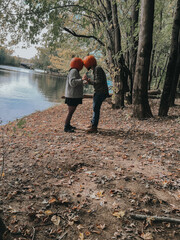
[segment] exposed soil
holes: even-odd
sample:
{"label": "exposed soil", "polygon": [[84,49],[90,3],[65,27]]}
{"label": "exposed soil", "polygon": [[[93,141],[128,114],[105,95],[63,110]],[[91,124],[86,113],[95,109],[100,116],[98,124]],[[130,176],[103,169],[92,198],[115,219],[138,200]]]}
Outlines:
{"label": "exposed soil", "polygon": [[76,133],[67,133],[63,132],[64,122],[67,111],[67,105],[61,104],[42,112],[37,112],[18,121],[18,120],[1,127],[0,151],[0,167],[2,168],[4,158],[4,164],[2,178],[0,182],[1,191],[0,196],[0,209],[3,220],[7,228],[4,239],[33,240],[60,239],[67,240],[88,240],[133,239],[176,240],[180,239],[180,232],[178,223],[155,222],[150,218],[145,221],[132,219],[131,214],[139,214],[180,219],[180,115],[180,99],[175,103],[179,104],[169,110],[169,117],[163,118],[157,117],[158,104],[157,100],[151,100],[151,108],[155,117],[147,120],[141,121],[131,118],[132,108],[128,106],[122,110],[113,110],[107,100],[102,107],[98,134],[87,134],[85,130],[90,122],[92,111],[92,99],[84,99],[83,105],[79,106],[73,117],[72,124],[77,127]]}

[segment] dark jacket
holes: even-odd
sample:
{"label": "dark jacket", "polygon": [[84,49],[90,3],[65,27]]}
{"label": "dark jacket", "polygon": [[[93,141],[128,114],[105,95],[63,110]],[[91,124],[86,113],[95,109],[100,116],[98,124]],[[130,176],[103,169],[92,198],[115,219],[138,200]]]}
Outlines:
{"label": "dark jacket", "polygon": [[106,75],[104,71],[101,66],[96,66],[93,72],[94,76],[94,78],[95,79],[91,80],[91,83],[94,87],[94,92],[97,93],[102,93],[107,95],[108,96],[109,96],[109,92],[107,82]]}

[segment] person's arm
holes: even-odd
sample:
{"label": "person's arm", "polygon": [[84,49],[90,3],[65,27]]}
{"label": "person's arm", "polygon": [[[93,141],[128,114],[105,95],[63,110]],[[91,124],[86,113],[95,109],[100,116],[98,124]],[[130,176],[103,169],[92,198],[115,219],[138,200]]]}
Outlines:
{"label": "person's arm", "polygon": [[72,69],[69,74],[69,83],[71,87],[75,87],[82,84],[83,81],[79,74],[79,73],[76,69]]}

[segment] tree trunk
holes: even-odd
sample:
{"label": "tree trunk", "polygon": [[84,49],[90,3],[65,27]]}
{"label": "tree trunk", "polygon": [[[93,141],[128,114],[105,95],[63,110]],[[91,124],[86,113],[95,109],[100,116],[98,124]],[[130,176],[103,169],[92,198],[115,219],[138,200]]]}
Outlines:
{"label": "tree trunk", "polygon": [[178,43],[179,34],[180,26],[180,0],[177,1],[177,6],[175,15],[174,20],[172,31],[171,49],[170,54],[169,62],[167,68],[166,76],[164,85],[163,92],[161,98],[159,110],[159,116],[167,116],[170,105],[170,99],[171,93],[175,79],[175,71],[176,67],[179,48]]}
{"label": "tree trunk", "polygon": [[121,37],[120,26],[118,21],[117,2],[113,0],[111,0],[111,5],[112,19],[114,34],[113,32],[114,46],[114,57],[113,55],[114,69],[113,87],[114,89],[113,96],[112,100],[114,109],[115,108],[123,108],[124,106],[124,92],[126,91],[127,83],[127,68],[125,65],[124,57],[121,51],[122,51],[121,44]]}
{"label": "tree trunk", "polygon": [[[163,78],[164,72],[165,74],[165,69],[167,68],[168,60],[169,60],[169,56],[167,56],[165,62],[163,69],[160,75],[160,79],[159,79],[158,84],[156,80],[157,85],[156,83],[156,89],[159,89],[161,82]],[[157,78],[159,74],[156,74],[156,76]]]}
{"label": "tree trunk", "polygon": [[180,31],[179,29],[179,33],[178,48],[178,55],[176,64],[175,73],[174,80],[172,84],[172,87],[170,97],[170,106],[174,106],[175,104],[175,100],[177,87],[180,73]]}
{"label": "tree trunk", "polygon": [[138,44],[138,37],[136,36],[137,26],[138,28],[139,11],[139,7],[138,7],[140,0],[135,0],[133,5],[132,7],[132,11],[131,15],[132,23],[131,33],[132,41],[132,47],[130,51],[130,70],[132,74],[132,79],[134,79],[136,63],[137,54]]}
{"label": "tree trunk", "polygon": [[152,43],[153,24],[154,20],[154,0],[148,1],[150,0],[142,0],[141,11],[141,21],[139,37],[139,41],[137,58],[135,74],[133,90],[133,116],[137,118],[142,119],[152,117],[152,113],[149,105],[148,98],[148,79],[150,60],[151,57]]}
{"label": "tree trunk", "polygon": [[118,53],[120,53],[121,49],[121,35],[118,21],[117,6],[116,1],[111,0],[112,18],[113,25],[114,29],[114,57],[115,71],[115,75],[113,85],[114,89],[113,104],[115,108],[124,107],[123,92],[123,83],[120,76],[120,72],[118,68],[118,62],[119,58]]}
{"label": "tree trunk", "polygon": [[105,16],[106,22],[107,20],[108,25],[106,29],[107,41],[106,53],[108,57],[108,61],[109,69],[111,70],[112,65],[114,65],[113,54],[114,56],[114,37],[112,33],[114,32],[114,29],[112,21],[112,13],[111,4],[110,0],[106,0],[106,10],[103,4],[102,6],[102,2],[99,3],[101,3],[101,7],[104,8]]}
{"label": "tree trunk", "polygon": [[178,84],[178,88],[177,86],[179,93],[180,91],[180,77],[179,75]]}
{"label": "tree trunk", "polygon": [[135,73],[136,61],[137,56],[138,42],[138,36],[136,34],[137,29],[138,25],[139,13],[139,4],[140,0],[135,0],[133,6],[132,5],[131,22],[132,20],[131,32],[132,46],[130,50],[130,58],[129,62],[130,66],[129,66],[131,74],[131,77],[128,78],[128,84],[130,89],[130,95],[128,97],[130,103],[132,103],[132,93],[134,77]]}
{"label": "tree trunk", "polygon": [[153,76],[154,62],[155,50],[155,46],[154,49],[152,51],[150,63],[150,68],[148,80],[148,90],[150,90]]}

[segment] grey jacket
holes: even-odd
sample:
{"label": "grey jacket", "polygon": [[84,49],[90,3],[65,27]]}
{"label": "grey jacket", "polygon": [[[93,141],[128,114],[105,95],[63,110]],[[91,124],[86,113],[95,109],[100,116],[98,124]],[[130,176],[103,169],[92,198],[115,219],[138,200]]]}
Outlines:
{"label": "grey jacket", "polygon": [[65,91],[65,97],[68,98],[83,98],[83,82],[78,70],[73,68],[73,69],[70,70],[68,75],[67,77]]}

